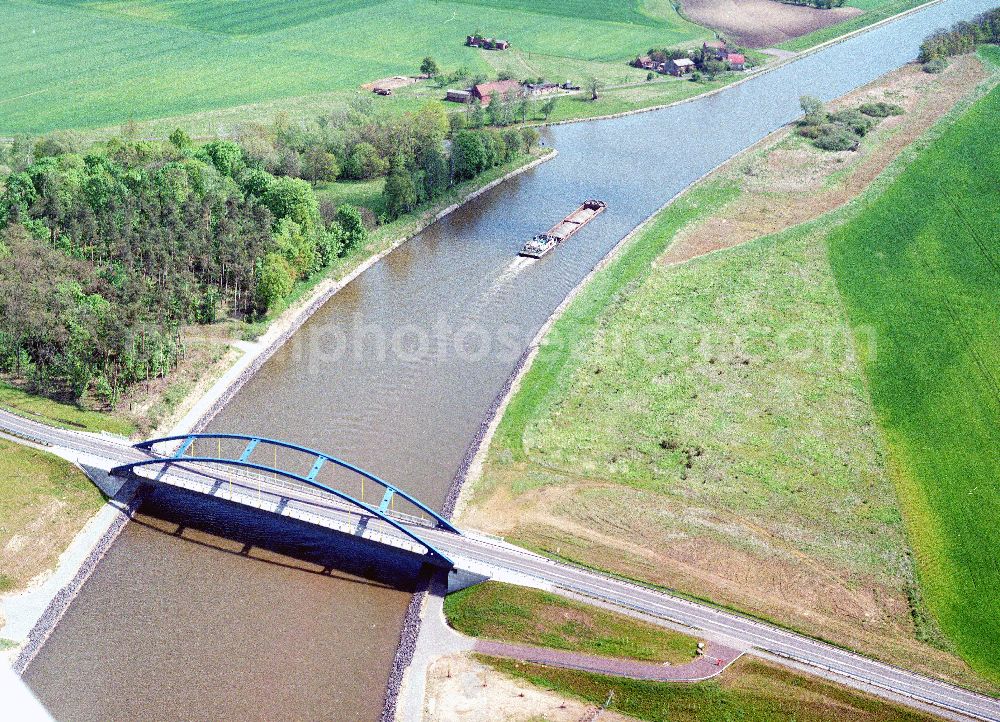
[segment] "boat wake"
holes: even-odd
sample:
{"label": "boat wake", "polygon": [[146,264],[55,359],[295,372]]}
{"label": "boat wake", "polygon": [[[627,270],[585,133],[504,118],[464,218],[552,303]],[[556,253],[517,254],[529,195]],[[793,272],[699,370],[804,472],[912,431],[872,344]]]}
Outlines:
{"label": "boat wake", "polygon": [[511,262],[501,274],[499,274],[491,288],[491,291],[511,281],[521,272],[531,265],[537,262],[537,259],[526,257],[518,256]]}
{"label": "boat wake", "polygon": [[482,313],[488,308],[497,304],[510,285],[519,274],[537,261],[537,259],[518,256],[504,269],[475,301],[468,306],[463,318],[468,321],[474,322],[480,318]]}

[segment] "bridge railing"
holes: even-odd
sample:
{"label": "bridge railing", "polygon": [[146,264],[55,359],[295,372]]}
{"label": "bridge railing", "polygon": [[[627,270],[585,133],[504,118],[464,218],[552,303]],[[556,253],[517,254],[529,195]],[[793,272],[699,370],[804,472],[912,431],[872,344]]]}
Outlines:
{"label": "bridge railing", "polygon": [[257,436],[234,434],[189,434],[154,439],[136,444],[134,448],[148,452],[149,458],[123,465],[112,470],[113,474],[134,473],[138,467],[179,464],[190,471],[195,467],[204,476],[210,467],[224,468],[226,473],[215,476],[213,484],[240,483],[245,495],[256,487],[258,496],[275,496],[275,489],[291,491],[301,499],[305,494],[326,505],[354,508],[379,519],[427,549],[429,555],[450,566],[450,560],[404,525],[442,528],[455,533],[461,533],[449,521],[402,489],[352,464],[330,455],[291,443]]}
{"label": "bridge railing", "polygon": [[[217,469],[227,477],[236,477],[245,481],[245,487],[249,493],[256,492],[259,499],[265,492],[265,486],[276,487],[310,497],[320,503],[330,503],[329,495],[314,487],[294,479],[277,474],[258,471],[250,468],[229,465],[213,464],[211,459],[198,462],[200,466]],[[384,514],[403,522],[401,523],[433,528],[437,526],[436,521],[429,515],[418,510],[414,513],[395,508],[394,500]],[[359,499],[365,506],[369,506],[370,496],[362,490]],[[177,462],[192,458],[190,452],[187,456],[179,457]]]}

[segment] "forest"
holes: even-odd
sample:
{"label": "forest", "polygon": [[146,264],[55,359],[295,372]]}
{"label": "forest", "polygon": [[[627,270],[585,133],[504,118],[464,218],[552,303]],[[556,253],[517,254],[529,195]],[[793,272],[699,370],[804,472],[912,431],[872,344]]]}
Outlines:
{"label": "forest", "polygon": [[[87,145],[68,132],[37,139],[18,138],[0,149],[0,374],[43,395],[80,399],[87,395],[114,406],[131,383],[166,375],[183,358],[182,325],[212,323],[223,318],[260,319],[291,293],[297,283],[321,274],[339,257],[365,244],[369,230],[438,196],[451,186],[517,156],[538,136],[485,129],[452,129],[440,103],[429,103],[414,112],[391,118],[376,116],[364,101],[342,114],[293,125],[279,117],[272,125],[248,125],[230,138],[197,143],[180,129],[164,140],[141,139],[129,125],[108,141]],[[385,215],[378,219],[365,209],[319,201],[313,184],[340,178],[363,179],[385,176]]]}

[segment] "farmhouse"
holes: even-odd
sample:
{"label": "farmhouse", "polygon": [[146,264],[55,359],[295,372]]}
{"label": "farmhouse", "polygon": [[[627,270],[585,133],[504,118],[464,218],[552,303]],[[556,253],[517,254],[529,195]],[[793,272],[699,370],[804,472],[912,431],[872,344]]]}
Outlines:
{"label": "farmhouse", "polygon": [[703,43],[702,51],[704,57],[714,56],[715,59],[720,60],[724,60],[726,55],[728,52],[727,44],[723,39]]}
{"label": "farmhouse", "polygon": [[446,91],[445,101],[463,103],[478,102],[485,106],[489,105],[493,97],[498,95],[502,97],[512,95],[519,97],[548,95],[564,89],[579,90],[579,86],[575,86],[567,82],[562,85],[550,82],[522,83],[516,80],[501,80],[478,84],[468,89],[452,89]]}
{"label": "farmhouse", "polygon": [[691,72],[695,69],[695,65],[694,61],[688,58],[679,58],[666,62],[666,71],[670,74],[678,77]]}
{"label": "farmhouse", "polygon": [[728,64],[730,69],[736,71],[741,71],[746,69],[746,59],[744,54],[736,53],[728,53],[726,56],[726,61]]}
{"label": "farmhouse", "polygon": [[635,60],[632,63],[633,67],[649,70],[654,70],[656,64],[650,56],[646,55],[647,56],[637,56]]}
{"label": "farmhouse", "polygon": [[471,93],[472,99],[476,100],[485,105],[489,105],[491,98],[495,95],[505,96],[510,93],[517,95],[522,95],[522,87],[520,82],[516,80],[503,80],[483,83],[473,86]]}
{"label": "farmhouse", "polygon": [[481,49],[496,50],[507,50],[510,46],[509,41],[500,39],[488,38],[476,34],[467,36],[466,46],[471,47],[476,47]]}

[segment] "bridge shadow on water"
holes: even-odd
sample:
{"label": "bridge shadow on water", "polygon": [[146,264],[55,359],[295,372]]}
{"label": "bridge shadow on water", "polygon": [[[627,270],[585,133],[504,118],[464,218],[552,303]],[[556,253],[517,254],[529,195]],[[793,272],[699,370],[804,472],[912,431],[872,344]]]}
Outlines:
{"label": "bridge shadow on water", "polygon": [[169,486],[145,486],[138,511],[87,580],[25,674],[25,679],[56,719],[91,720],[166,719],[286,719],[373,722],[378,719],[407,604],[422,580],[423,558],[417,555],[228,501]]}
{"label": "bridge shadow on water", "polygon": [[424,564],[420,556],[375,542],[240,504],[175,487],[146,484],[141,490],[142,501],[132,523],[186,542],[269,565],[275,565],[305,573],[337,578],[349,582],[413,593],[419,583]]}

